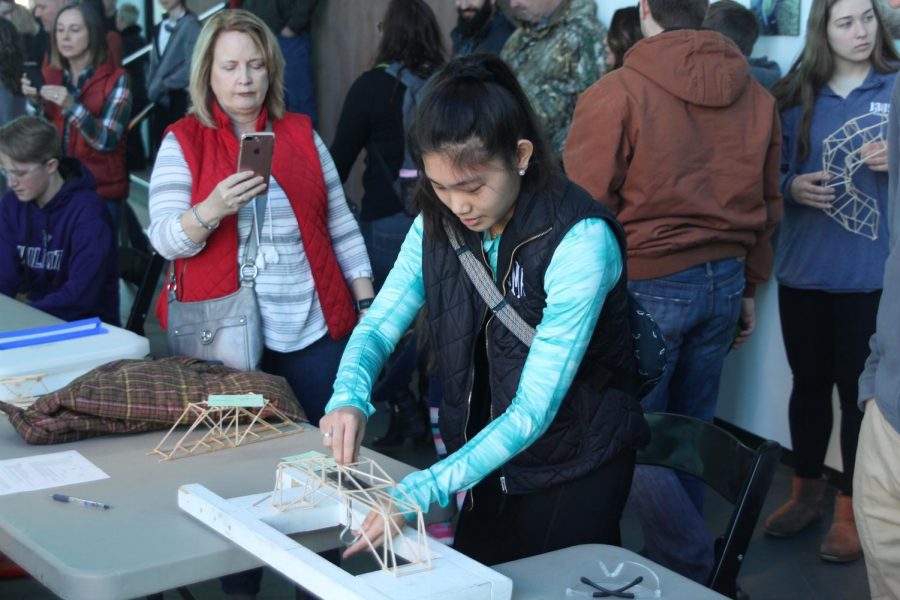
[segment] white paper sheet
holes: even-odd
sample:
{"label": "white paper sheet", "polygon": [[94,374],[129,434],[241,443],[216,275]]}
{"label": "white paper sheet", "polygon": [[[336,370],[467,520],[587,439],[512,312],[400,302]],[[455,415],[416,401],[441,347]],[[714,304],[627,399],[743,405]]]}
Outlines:
{"label": "white paper sheet", "polygon": [[39,490],[108,478],[107,474],[75,450],[4,460],[0,460],[0,496],[27,491]]}

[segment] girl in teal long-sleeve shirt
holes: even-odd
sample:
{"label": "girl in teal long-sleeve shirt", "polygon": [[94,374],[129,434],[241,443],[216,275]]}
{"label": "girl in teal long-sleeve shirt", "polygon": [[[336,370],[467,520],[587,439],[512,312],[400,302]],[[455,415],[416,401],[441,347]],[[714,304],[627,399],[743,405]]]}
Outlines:
{"label": "girl in teal long-sleeve shirt", "polygon": [[[646,429],[635,397],[623,271],[621,230],[609,214],[583,191],[559,174],[528,102],[506,65],[494,57],[476,56],[453,61],[437,78],[420,109],[410,139],[424,176],[419,195],[422,214],[415,220],[389,277],[348,342],[321,428],[324,442],[340,464],[356,460],[367,417],[374,411],[370,401],[371,388],[392,349],[423,306],[427,308],[446,399],[441,412],[441,428],[452,454],[428,469],[407,475],[394,490],[426,511],[435,501],[445,507],[457,491],[470,490],[470,499],[457,527],[455,547],[487,565],[581,543],[619,543],[618,523],[630,485],[635,448],[646,440]],[[537,329],[529,349],[489,314],[441,231],[446,219],[476,251],[511,305]],[[371,514],[360,527],[376,546],[383,536],[382,521]],[[361,539],[344,553],[350,556],[369,545]]]}

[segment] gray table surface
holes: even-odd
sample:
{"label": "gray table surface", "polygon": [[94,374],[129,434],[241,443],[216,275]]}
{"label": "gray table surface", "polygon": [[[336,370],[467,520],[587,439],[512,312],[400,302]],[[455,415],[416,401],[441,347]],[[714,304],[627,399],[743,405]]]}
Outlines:
{"label": "gray table surface", "polygon": [[514,583],[512,600],[551,600],[555,598],[573,600],[565,595],[567,587],[577,585],[581,576],[594,578],[592,574],[601,572],[598,563],[601,559],[608,569],[614,569],[620,562],[631,561],[648,566],[656,573],[660,581],[661,598],[675,600],[711,600],[727,598],[719,594],[624,548],[608,545],[592,544],[572,547],[494,566],[495,570],[511,578]]}
{"label": "gray table surface", "polygon": [[7,296],[0,294],[0,332],[4,332],[14,330],[62,323],[62,320],[25,304]]}
{"label": "gray table surface", "polygon": [[[272,489],[278,459],[310,450],[323,450],[318,430],[309,426],[303,433],[208,454],[164,462],[146,454],[164,437],[164,431],[128,436],[110,436],[51,446],[29,446],[17,435],[6,419],[0,420],[0,460],[75,449],[109,475],[108,479],[46,490],[0,496],[0,550],[56,594],[67,599],[95,600],[138,597],[261,565],[258,560],[178,508],[176,491],[181,484],[200,483],[226,499]],[[336,546],[337,529],[303,535],[302,544],[316,551]],[[113,507],[106,511],[51,501],[52,491],[108,503]],[[399,479],[413,468],[372,451],[362,452],[378,461],[392,477]]]}

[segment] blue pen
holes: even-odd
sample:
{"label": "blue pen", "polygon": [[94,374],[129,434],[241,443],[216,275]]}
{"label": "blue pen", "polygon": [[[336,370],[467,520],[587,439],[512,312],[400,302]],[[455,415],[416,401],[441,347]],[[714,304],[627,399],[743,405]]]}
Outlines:
{"label": "blue pen", "polygon": [[110,509],[110,505],[95,501],[83,499],[62,494],[54,493],[52,499],[59,502],[68,503],[70,502],[75,503],[80,503],[84,506],[89,508]]}

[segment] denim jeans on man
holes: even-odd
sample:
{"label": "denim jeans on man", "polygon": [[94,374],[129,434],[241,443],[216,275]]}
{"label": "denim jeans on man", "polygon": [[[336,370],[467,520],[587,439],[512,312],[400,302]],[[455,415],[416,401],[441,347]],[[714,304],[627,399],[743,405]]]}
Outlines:
{"label": "denim jeans on man", "polygon": [[[360,227],[370,259],[373,271],[373,283],[376,294],[380,290],[398,255],[403,242],[414,220],[401,211],[383,218],[360,222]],[[415,340],[411,336],[406,344],[396,349],[384,371],[384,376],[373,389],[372,396],[373,402],[392,402],[395,397],[409,388],[411,376],[416,367],[417,354]]]}
{"label": "denim jeans on man", "polygon": [[[665,335],[668,353],[666,374],[658,386],[641,401],[645,412],[667,412],[692,416],[709,422],[713,420],[724,358],[733,340],[739,316],[744,285],[744,261],[737,258],[704,263],[661,278],[629,282],[629,289],[652,315]],[[645,542],[645,552],[650,559],[701,583],[705,583],[713,563],[713,540],[702,518],[703,484],[695,478],[678,474],[669,469],[639,465],[635,471],[629,502],[640,518]]]}
{"label": "denim jeans on man", "polygon": [[285,61],[284,86],[288,111],[309,115],[312,120],[314,128],[317,123],[317,114],[311,62],[311,37],[309,31],[303,31],[292,37],[286,37],[279,34],[277,39]]}
{"label": "denim jeans on man", "polygon": [[403,242],[414,220],[401,211],[391,215],[377,219],[365,221],[360,221],[359,225],[371,263],[373,271],[373,285],[376,293],[379,291],[398,256]]}

